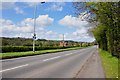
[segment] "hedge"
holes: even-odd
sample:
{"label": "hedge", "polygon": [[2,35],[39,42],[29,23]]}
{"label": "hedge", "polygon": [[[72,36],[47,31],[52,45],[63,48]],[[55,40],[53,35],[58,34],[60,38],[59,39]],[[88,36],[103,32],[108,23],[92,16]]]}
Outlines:
{"label": "hedge", "polygon": [[[2,49],[2,53],[11,52],[19,52],[32,51],[33,50],[33,46],[3,46],[1,47],[0,48]],[[53,49],[58,49],[67,48],[71,48],[69,47],[53,47],[55,46],[51,47],[47,46],[49,47],[42,47],[36,46],[35,48],[36,52],[38,50],[44,50],[48,49],[46,50]]]}

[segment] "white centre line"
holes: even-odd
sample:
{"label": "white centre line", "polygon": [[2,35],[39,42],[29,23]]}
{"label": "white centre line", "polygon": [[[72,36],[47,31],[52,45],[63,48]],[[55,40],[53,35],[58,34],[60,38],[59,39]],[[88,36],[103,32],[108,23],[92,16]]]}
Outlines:
{"label": "white centre line", "polygon": [[23,67],[28,66],[28,64],[24,64],[26,65],[23,65],[11,68],[3,70],[0,71],[0,73],[3,72],[15,69]]}
{"label": "white centre line", "polygon": [[55,57],[43,60],[44,61],[52,60],[58,58],[62,56],[58,56],[56,57]]}
{"label": "white centre line", "polygon": [[74,54],[72,53],[68,53],[70,54],[65,54],[66,56],[69,55]]}
{"label": "white centre line", "polygon": [[29,56],[16,58],[10,59],[0,60],[0,62],[5,61],[15,60],[24,59],[29,58],[27,59],[31,58],[36,57],[40,56],[39,57],[44,55],[37,55],[35,56]]}
{"label": "white centre line", "polygon": [[[12,60],[17,60],[22,59],[26,59],[29,58],[27,59],[31,58],[43,56],[48,56],[53,54],[41,54],[41,55],[29,56],[16,58],[10,59],[0,60],[0,62]],[[60,52],[56,53],[52,53],[55,54],[60,54]]]}

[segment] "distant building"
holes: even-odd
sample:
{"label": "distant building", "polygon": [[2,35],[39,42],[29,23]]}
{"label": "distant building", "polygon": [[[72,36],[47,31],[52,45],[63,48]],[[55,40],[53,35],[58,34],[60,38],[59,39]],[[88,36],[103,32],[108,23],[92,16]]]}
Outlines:
{"label": "distant building", "polygon": [[74,46],[78,46],[82,45],[78,42],[65,41],[64,42],[63,44],[63,41],[61,41],[60,44],[61,48],[63,45],[64,44],[64,47],[69,47]]}
{"label": "distant building", "polygon": [[60,43],[60,47],[63,47],[63,43],[65,48],[68,44],[68,42],[63,41],[65,42],[61,41]]}
{"label": "distant building", "polygon": [[58,44],[54,43],[54,46],[57,47],[57,45]]}

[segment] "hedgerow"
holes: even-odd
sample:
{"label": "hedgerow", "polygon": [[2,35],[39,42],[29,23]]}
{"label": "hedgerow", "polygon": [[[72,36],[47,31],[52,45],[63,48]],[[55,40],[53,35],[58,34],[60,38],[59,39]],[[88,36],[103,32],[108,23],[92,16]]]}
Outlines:
{"label": "hedgerow", "polygon": [[[2,46],[1,49],[2,49],[2,53],[11,52],[19,52],[32,51],[33,50],[33,46]],[[35,48],[36,52],[38,50],[43,50],[56,49],[68,48],[70,47],[64,47],[56,46],[58,47],[52,46],[48,46],[44,47],[36,46]]]}

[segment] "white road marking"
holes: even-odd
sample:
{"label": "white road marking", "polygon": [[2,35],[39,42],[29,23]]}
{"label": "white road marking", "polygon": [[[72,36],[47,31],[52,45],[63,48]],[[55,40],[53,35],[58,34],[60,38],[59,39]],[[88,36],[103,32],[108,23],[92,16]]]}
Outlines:
{"label": "white road marking", "polygon": [[4,61],[15,60],[23,59],[27,58],[31,58],[40,56],[44,56],[42,55],[38,55],[34,56],[29,56],[17,58],[10,59],[0,60],[0,62]]}
{"label": "white road marking", "polygon": [[[23,59],[27,58],[31,58],[35,57],[48,55],[53,55],[51,54],[41,54],[41,55],[29,56],[17,58],[10,59],[0,60],[0,62],[4,61],[15,60]],[[57,53],[53,53],[56,54],[60,54],[58,51]]]}
{"label": "white road marking", "polygon": [[66,56],[71,54],[65,54]]}
{"label": "white road marking", "polygon": [[23,65],[11,68],[3,70],[0,71],[0,73],[3,72],[15,69],[23,67],[28,66],[28,64],[24,64],[26,65]]}
{"label": "white road marking", "polygon": [[[41,54],[41,55],[29,56],[17,58],[10,59],[0,60],[0,62],[4,61],[15,60],[28,58],[36,57],[41,56],[50,55],[52,54]],[[55,52],[57,53],[53,53],[56,54],[60,54],[62,52]],[[81,50],[82,50],[82,49],[81,48]]]}
{"label": "white road marking", "polygon": [[56,57],[55,57],[43,60],[44,61],[46,61],[56,59],[62,56],[58,56]]}
{"label": "white road marking", "polygon": [[74,54],[72,53],[68,53],[70,54],[65,54],[66,56],[69,55]]}

